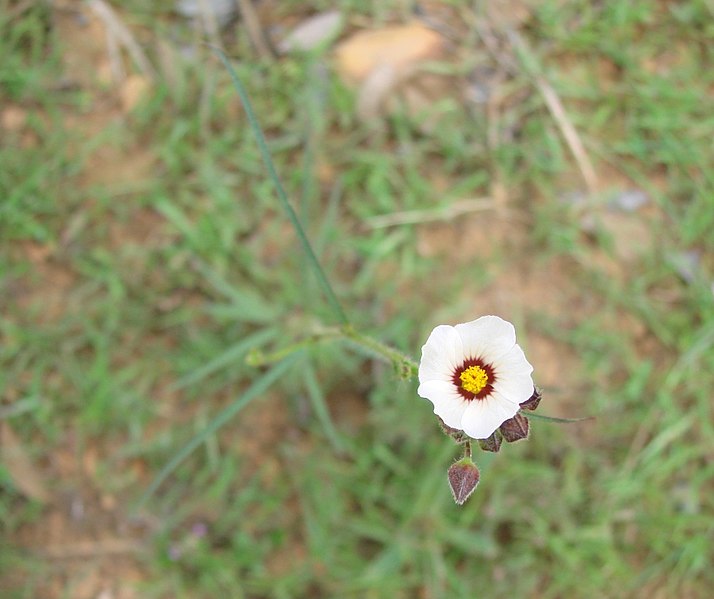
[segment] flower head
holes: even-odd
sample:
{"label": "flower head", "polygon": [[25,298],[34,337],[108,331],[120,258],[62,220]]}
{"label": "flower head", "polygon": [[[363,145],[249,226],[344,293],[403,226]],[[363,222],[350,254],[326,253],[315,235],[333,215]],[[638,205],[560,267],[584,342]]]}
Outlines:
{"label": "flower head", "polygon": [[516,415],[522,403],[527,401],[534,394],[534,385],[531,375],[533,368],[516,342],[515,330],[512,324],[496,316],[484,316],[473,321],[455,326],[439,325],[433,330],[422,349],[422,356],[419,368],[419,383],[418,394],[434,403],[434,411],[448,427],[460,430],[475,439],[487,439],[503,423]]}

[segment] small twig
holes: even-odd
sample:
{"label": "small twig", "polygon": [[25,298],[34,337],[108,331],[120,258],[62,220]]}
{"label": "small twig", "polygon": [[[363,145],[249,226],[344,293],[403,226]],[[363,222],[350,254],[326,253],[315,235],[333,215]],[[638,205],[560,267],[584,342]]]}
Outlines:
{"label": "small twig", "polygon": [[535,82],[556,122],[559,126],[564,137],[576,161],[590,193],[592,194],[597,191],[598,183],[597,175],[578,134],[567,114],[557,94],[550,84],[540,76],[535,76]]}
{"label": "small twig", "polygon": [[417,224],[438,221],[445,221],[453,219],[465,214],[496,209],[493,198],[482,198],[461,200],[440,208],[396,212],[367,219],[366,223],[368,227],[374,229],[411,224]]}

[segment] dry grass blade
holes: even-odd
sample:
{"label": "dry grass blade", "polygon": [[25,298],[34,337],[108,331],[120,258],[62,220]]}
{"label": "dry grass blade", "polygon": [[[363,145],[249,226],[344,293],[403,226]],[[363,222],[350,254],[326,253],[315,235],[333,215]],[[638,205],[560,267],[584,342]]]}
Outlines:
{"label": "dry grass blade", "polygon": [[140,553],[146,547],[137,541],[128,539],[106,539],[99,541],[92,541],[71,543],[55,545],[50,545],[40,548],[31,548],[31,551],[41,556],[56,560],[61,559],[95,558],[110,555],[120,555]]}
{"label": "dry grass blade", "polygon": [[199,0],[198,3],[199,11],[202,25],[206,34],[213,45],[220,47],[220,40],[218,19],[216,13],[209,0]]}
{"label": "dry grass blade", "polygon": [[577,163],[584,180],[591,194],[597,191],[598,182],[596,172],[582,143],[581,139],[566,112],[557,94],[550,84],[540,76],[536,76],[535,82],[552,115],[559,127]]}
{"label": "dry grass blade", "polygon": [[153,78],[155,75],[155,71],[142,49],[130,31],[119,18],[111,7],[103,0],[91,0],[87,3],[90,8],[103,23],[107,27],[107,36],[114,36],[125,48],[139,69],[145,74]]}
{"label": "dry grass blade", "polygon": [[270,59],[274,58],[275,54],[270,46],[255,10],[254,9],[251,0],[238,0],[238,3],[243,21],[247,29],[250,40],[261,58],[266,59]]}
{"label": "dry grass blade", "polygon": [[[595,170],[578,133],[567,113],[557,93],[547,80],[537,72],[533,65],[532,54],[526,43],[517,31],[511,28],[506,28],[506,33],[511,44],[518,52],[522,62],[544,100],[548,109],[559,128],[575,160],[590,194],[596,193],[598,186],[598,178]],[[521,70],[513,58],[504,54],[499,46],[498,38],[491,26],[481,21],[477,21],[474,26],[484,44],[489,52],[504,69],[512,74],[518,74]]]}
{"label": "dry grass blade", "polygon": [[369,218],[366,223],[369,228],[373,229],[412,224],[417,224],[451,220],[465,214],[496,209],[496,203],[490,198],[479,198],[456,201],[442,208],[419,210],[401,211]]}
{"label": "dry grass blade", "polygon": [[[560,130],[569,148],[575,159],[589,192],[593,194],[597,191],[598,179],[594,168],[585,149],[580,137],[555,90],[543,76],[535,72],[531,72],[535,84]],[[531,55],[530,51],[522,37],[514,29],[507,29],[508,38],[514,47],[518,50],[522,57]]]}

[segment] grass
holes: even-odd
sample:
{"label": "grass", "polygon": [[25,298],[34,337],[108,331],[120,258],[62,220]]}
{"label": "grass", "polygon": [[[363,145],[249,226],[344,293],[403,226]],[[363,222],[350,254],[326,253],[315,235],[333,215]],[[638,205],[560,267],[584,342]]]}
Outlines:
{"label": "grass", "polygon": [[[714,320],[713,276],[714,179],[709,171],[714,125],[705,102],[712,84],[711,5],[694,0],[680,3],[540,2],[524,31],[533,62],[556,90],[600,175],[602,191],[584,202],[571,201],[584,187],[568,147],[525,69],[507,83],[513,101],[500,104],[501,143],[489,148],[485,116],[453,101],[439,129],[426,134],[405,114],[390,116],[377,128],[355,118],[353,94],[315,57],[286,57],[271,63],[256,62],[245,40],[227,38],[233,63],[251,98],[278,172],[347,316],[358,328],[415,357],[431,327],[498,309],[516,323],[528,354],[547,383],[542,412],[565,416],[597,415],[597,420],[566,427],[533,420],[531,439],[494,455],[476,454],[483,481],[464,508],[453,505],[444,472],[458,452],[439,432],[426,402],[382,364],[342,343],[324,342],[303,351],[286,371],[263,370],[244,363],[251,348],[278,349],[334,319],[280,206],[225,70],[207,49],[193,62],[175,57],[173,85],[164,72],[145,99],[127,114],[116,110],[92,129],[112,86],[85,89],[63,84],[63,45],[44,8],[32,7],[0,25],[0,113],[20,109],[23,121],[0,136],[0,391],[2,412],[53,498],[45,507],[22,491],[22,473],[6,453],[0,463],[0,510],[6,545],[0,548],[0,573],[10,597],[98,595],[82,587],[83,562],[40,551],[118,537],[138,545],[115,559],[97,549],[86,567],[111,565],[119,584],[135,585],[141,597],[435,597],[512,596],[705,597],[712,586],[712,408]],[[460,199],[493,196],[499,184],[507,190],[512,220],[481,212],[449,221],[371,228],[371,217],[445,207]],[[124,15],[148,47],[171,26],[170,5],[147,12],[138,6]],[[635,188],[645,191],[650,201],[635,213],[611,208],[620,191]],[[137,504],[161,471],[184,451],[188,454],[137,511]],[[344,4],[375,24],[391,21],[383,6],[372,13]],[[700,256],[691,274],[680,268],[687,251]],[[313,6],[302,2],[289,9],[299,16]]]}

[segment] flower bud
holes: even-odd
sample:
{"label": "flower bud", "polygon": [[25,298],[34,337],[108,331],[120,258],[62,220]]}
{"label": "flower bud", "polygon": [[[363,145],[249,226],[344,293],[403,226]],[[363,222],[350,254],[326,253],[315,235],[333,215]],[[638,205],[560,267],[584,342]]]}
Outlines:
{"label": "flower bud", "polygon": [[529,399],[525,401],[520,404],[521,409],[533,411],[537,408],[542,398],[541,391],[536,388],[535,387],[533,393]]}
{"label": "flower bud", "polygon": [[502,436],[499,430],[496,430],[491,436],[486,439],[482,439],[478,440],[479,445],[482,450],[492,452],[498,452],[500,449],[502,440]]}
{"label": "flower bud", "polygon": [[519,413],[512,418],[504,422],[499,429],[502,434],[505,441],[510,443],[516,441],[527,438],[529,431],[529,424],[528,419]]}
{"label": "flower bud", "polygon": [[462,445],[470,441],[470,437],[468,437],[463,431],[448,426],[441,418],[437,417],[438,420],[443,431],[446,435],[450,437],[458,444]]}
{"label": "flower bud", "polygon": [[450,486],[455,502],[459,505],[463,505],[479,483],[480,475],[478,468],[469,457],[464,457],[452,465],[448,471],[448,478]]}

